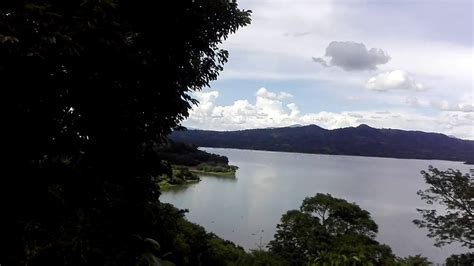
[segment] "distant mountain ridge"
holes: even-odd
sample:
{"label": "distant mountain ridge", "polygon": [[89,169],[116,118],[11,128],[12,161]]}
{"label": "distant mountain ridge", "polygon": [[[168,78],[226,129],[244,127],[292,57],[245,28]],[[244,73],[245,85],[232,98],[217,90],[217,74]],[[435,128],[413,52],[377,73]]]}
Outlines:
{"label": "distant mountain ridge", "polygon": [[457,161],[462,161],[474,165],[474,141],[453,138],[439,133],[430,133],[418,131],[409,131],[394,129],[379,129],[363,124],[357,127],[350,127],[330,130],[314,125],[291,127],[255,129],[232,131],[187,130],[174,132],[169,136],[172,140],[189,143],[205,147],[235,148],[242,149],[293,152],[322,154],[366,156],[417,159],[433,159]]}

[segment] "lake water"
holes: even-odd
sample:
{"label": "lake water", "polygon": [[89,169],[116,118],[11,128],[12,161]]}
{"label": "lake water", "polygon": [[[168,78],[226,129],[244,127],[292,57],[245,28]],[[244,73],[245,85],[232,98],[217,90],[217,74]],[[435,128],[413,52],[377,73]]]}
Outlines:
{"label": "lake water", "polygon": [[272,239],[282,214],[291,209],[297,209],[305,197],[321,193],[329,193],[335,196],[357,204],[371,213],[373,218],[379,226],[378,241],[389,245],[397,256],[421,254],[434,262],[443,262],[446,257],[454,253],[466,252],[462,248],[453,245],[439,248],[433,246],[433,241],[426,236],[426,231],[416,227],[411,221],[419,217],[416,208],[425,206],[415,192],[426,187],[420,171],[431,165],[440,169],[452,168],[467,172],[474,167],[458,162],[431,160],[417,160],[382,158],[290,153],[211,148],[202,148],[209,152],[227,156],[231,164],[239,167],[235,178],[203,177],[201,182],[188,187],[163,193],[160,199],[182,209],[190,209],[187,218],[221,237],[232,241],[248,249],[253,249],[266,244]]}

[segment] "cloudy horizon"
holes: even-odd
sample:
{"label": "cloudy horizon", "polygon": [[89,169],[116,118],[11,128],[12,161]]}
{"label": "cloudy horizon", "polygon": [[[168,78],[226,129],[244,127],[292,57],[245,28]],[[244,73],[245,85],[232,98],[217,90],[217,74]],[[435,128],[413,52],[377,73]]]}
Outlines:
{"label": "cloudy horizon", "polygon": [[466,139],[474,139],[473,64],[473,5],[471,1],[365,1],[293,0],[261,1],[239,0],[239,7],[253,10],[252,24],[229,37],[222,47],[230,52],[229,60],[217,81],[212,82],[210,87],[192,95],[201,102],[190,111],[190,117],[182,124],[187,127],[215,130],[232,130],[314,124],[329,129],[356,126],[363,123],[373,127],[435,132]]}

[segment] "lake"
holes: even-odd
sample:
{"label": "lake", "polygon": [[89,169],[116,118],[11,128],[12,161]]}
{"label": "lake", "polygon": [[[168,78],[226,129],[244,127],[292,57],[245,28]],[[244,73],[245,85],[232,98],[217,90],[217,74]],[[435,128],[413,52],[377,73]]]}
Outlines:
{"label": "lake", "polygon": [[313,196],[317,193],[328,193],[355,203],[369,211],[379,227],[378,241],[389,245],[397,256],[404,256],[420,254],[427,257],[433,262],[443,262],[446,257],[452,254],[466,252],[461,247],[454,245],[438,248],[433,246],[433,241],[426,236],[426,231],[418,228],[410,221],[420,217],[415,209],[425,206],[416,193],[420,189],[427,188],[420,173],[431,165],[440,169],[452,168],[467,172],[474,167],[458,162],[431,160],[422,160],[307,154],[212,148],[203,148],[205,151],[227,156],[231,164],[239,167],[235,178],[204,176],[201,182],[185,188],[164,192],[160,199],[182,209],[189,209],[187,219],[201,225],[208,230],[247,249],[253,249],[266,244],[272,239],[282,214],[291,209],[298,209],[304,197]]}

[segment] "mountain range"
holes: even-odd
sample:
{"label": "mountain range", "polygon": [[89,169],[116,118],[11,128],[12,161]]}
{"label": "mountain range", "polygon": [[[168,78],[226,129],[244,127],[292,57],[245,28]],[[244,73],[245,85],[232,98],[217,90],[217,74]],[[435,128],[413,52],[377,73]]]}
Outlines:
{"label": "mountain range", "polygon": [[322,154],[367,156],[415,159],[433,159],[457,161],[462,161],[474,165],[474,141],[455,138],[438,133],[430,133],[418,131],[409,131],[394,129],[379,129],[363,124],[357,127],[350,127],[330,130],[322,128],[316,125],[282,127],[278,128],[253,129],[234,131],[189,130],[175,131],[170,135],[171,140],[193,144],[202,147],[213,147],[292,152]]}

